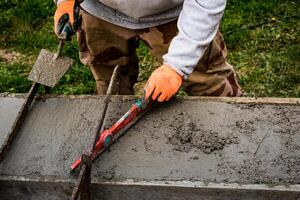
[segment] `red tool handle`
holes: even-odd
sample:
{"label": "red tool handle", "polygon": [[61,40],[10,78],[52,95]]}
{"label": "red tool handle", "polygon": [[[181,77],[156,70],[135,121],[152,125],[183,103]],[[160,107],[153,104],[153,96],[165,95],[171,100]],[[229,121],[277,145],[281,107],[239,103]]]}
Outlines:
{"label": "red tool handle", "polygon": [[[108,129],[103,130],[100,134],[100,136],[95,144],[95,146],[92,152],[91,157],[92,161],[96,158],[98,154],[107,148],[116,138],[115,136],[124,128],[125,128],[135,122],[139,114],[144,112],[149,106],[150,105],[148,101],[142,100],[144,101],[140,100],[131,106],[131,107],[121,118]],[[76,170],[79,166],[81,162],[81,158],[73,162],[71,166],[71,171],[72,171]]]}

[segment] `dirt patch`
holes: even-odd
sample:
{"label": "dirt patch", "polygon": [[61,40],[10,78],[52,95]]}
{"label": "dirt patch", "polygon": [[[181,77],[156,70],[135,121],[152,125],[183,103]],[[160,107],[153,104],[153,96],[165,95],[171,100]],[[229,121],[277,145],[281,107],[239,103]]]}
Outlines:
{"label": "dirt patch", "polygon": [[25,56],[19,53],[14,51],[10,51],[6,49],[0,49],[0,60],[4,60],[4,61],[9,63],[18,61],[19,60],[22,58],[26,57]]}
{"label": "dirt patch", "polygon": [[217,151],[221,150],[227,145],[233,144],[237,144],[240,142],[236,136],[228,136],[224,137],[219,135],[217,132],[210,130],[207,131],[197,127],[196,124],[189,119],[185,120],[184,115],[180,114],[178,118],[175,119],[171,125],[173,130],[176,130],[175,134],[168,138],[169,143],[170,143],[176,147],[173,149],[182,152],[189,152],[192,148],[196,148],[207,154]]}

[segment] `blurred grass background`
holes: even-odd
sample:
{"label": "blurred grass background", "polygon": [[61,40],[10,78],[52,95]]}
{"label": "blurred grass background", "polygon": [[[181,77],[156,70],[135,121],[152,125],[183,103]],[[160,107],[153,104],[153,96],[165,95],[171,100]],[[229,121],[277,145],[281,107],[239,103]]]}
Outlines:
{"label": "blurred grass background", "polygon": [[[222,22],[221,31],[225,38],[229,53],[228,58],[229,62],[235,66],[240,83],[247,96],[256,96],[263,97],[267,96],[278,97],[300,97],[300,6],[298,1],[278,0],[252,0],[248,1],[228,0],[227,8]],[[52,0],[0,0],[0,92],[27,92],[32,84],[27,79],[28,74],[41,48],[55,50],[58,42],[53,31],[53,17],[55,6]],[[65,54],[75,59],[75,64],[51,92],[60,94],[93,94],[95,89],[93,77],[88,69],[79,62],[76,40],[75,39],[65,47]],[[137,51],[140,59],[140,74],[137,89],[141,88],[157,64],[155,60],[150,54],[147,48],[142,44]]]}

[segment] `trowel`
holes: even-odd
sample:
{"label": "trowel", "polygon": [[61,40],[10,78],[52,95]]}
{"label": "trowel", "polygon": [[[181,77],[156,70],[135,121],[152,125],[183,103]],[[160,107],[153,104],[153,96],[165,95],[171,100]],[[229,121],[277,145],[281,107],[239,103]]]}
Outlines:
{"label": "trowel", "polygon": [[61,52],[64,44],[65,42],[64,40],[60,40],[58,51],[54,53],[48,50],[44,49],[41,50],[35,63],[28,77],[28,79],[38,84],[53,88],[56,84],[68,70],[73,63],[73,60],[67,57],[65,57],[61,56]]}
{"label": "trowel", "polygon": [[69,58],[60,56],[64,41],[61,40],[59,45],[58,52],[54,53],[44,49],[41,50],[35,63],[29,75],[28,79],[33,81],[32,85],[18,114],[9,133],[0,149],[0,161],[4,158],[5,154],[8,150],[13,140],[20,128],[25,118],[37,92],[40,85],[43,85],[47,87],[54,87],[55,85],[67,71],[73,63],[73,60]]}

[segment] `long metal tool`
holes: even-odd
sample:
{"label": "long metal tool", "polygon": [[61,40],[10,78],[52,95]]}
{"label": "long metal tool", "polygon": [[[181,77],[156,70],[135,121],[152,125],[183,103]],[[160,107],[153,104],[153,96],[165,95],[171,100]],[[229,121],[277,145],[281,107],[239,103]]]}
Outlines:
{"label": "long metal tool", "polygon": [[[150,109],[152,104],[150,101],[146,100],[139,100],[131,106],[131,107],[119,120],[108,129],[103,130],[98,134],[97,138],[94,143],[92,151],[90,155],[92,161],[93,161],[106,149],[124,133],[133,125]],[[71,164],[71,173],[75,173],[82,161],[82,158],[80,158]]]}
{"label": "long metal tool", "polygon": [[80,194],[80,200],[89,200],[90,198],[90,192],[89,188],[91,177],[91,164],[92,160],[91,157],[95,144],[97,141],[99,132],[102,128],[104,120],[110,99],[114,89],[115,89],[118,75],[119,73],[120,67],[118,64],[114,69],[105,97],[103,110],[100,121],[99,122],[96,130],[97,130],[94,137],[93,144],[91,144],[88,150],[89,151],[84,152],[81,157],[80,160],[82,160],[81,164],[80,173],[77,181],[75,184],[72,194],[72,200],[77,200]]}
{"label": "long metal tool", "polygon": [[80,194],[80,199],[90,200],[90,190],[89,190],[91,182],[91,163],[107,148],[133,125],[143,116],[143,114],[149,110],[152,104],[148,101],[144,100],[139,100],[134,104],[132,106],[128,112],[122,117],[109,129],[103,130],[103,124],[111,94],[111,88],[113,87],[118,69],[117,66],[114,70],[109,87],[105,101],[104,108],[100,122],[93,143],[90,147],[88,151],[84,152],[81,157],[74,162],[71,166],[71,173],[75,174],[77,169],[81,166],[78,180],[76,183],[72,193],[72,200],[77,200]]}

